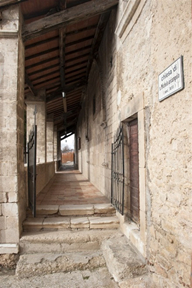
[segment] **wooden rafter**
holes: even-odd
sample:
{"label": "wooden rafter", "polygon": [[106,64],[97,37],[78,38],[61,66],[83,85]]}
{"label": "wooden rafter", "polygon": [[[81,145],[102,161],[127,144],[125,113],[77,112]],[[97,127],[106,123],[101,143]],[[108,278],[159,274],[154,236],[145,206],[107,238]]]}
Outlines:
{"label": "wooden rafter", "polygon": [[110,12],[106,12],[106,13],[101,15],[98,24],[96,32],[92,43],[92,46],[91,50],[87,67],[87,79],[88,77],[95,54],[98,50],[103,36],[103,33],[106,27],[108,20],[109,20]]}
{"label": "wooden rafter", "polygon": [[6,7],[11,5],[18,4],[22,2],[29,1],[27,0],[1,0],[0,3],[0,9],[2,7]]}
{"label": "wooden rafter", "polygon": [[29,73],[28,72],[28,76],[32,76],[46,71],[49,70],[53,69],[57,67],[58,69],[58,64],[54,64],[54,65],[49,66],[45,68],[43,68],[39,70]]}
{"label": "wooden rafter", "polygon": [[46,33],[62,27],[65,27],[70,24],[79,22],[79,21],[87,19],[100,14],[104,13],[110,9],[114,6],[118,4],[118,0],[93,0],[82,4],[78,5],[69,9],[64,10],[49,16],[45,17],[41,19],[25,25],[23,31],[23,37],[24,41],[31,39]]}
{"label": "wooden rafter", "polygon": [[37,57],[44,56],[46,54],[48,54],[54,52],[58,50],[58,47],[56,47],[43,51],[40,52],[26,57],[25,60],[27,61]]}
{"label": "wooden rafter", "polygon": [[52,61],[59,60],[59,56],[56,56],[51,58],[35,63],[27,66],[26,64],[26,69],[31,69],[37,66],[40,66],[51,62]]}
{"label": "wooden rafter", "polygon": [[[66,93],[71,92],[77,90],[75,89],[79,89],[79,88],[84,86],[85,84],[84,80],[79,82],[72,85],[68,85],[64,87],[65,94]],[[62,97],[61,92],[63,91],[60,89],[47,95],[47,102],[50,102],[51,101]]]}

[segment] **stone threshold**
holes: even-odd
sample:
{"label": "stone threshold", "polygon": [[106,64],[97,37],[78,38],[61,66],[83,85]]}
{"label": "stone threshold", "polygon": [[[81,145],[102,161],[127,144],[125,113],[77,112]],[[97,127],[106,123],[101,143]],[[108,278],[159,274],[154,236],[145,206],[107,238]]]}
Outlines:
{"label": "stone threshold", "polygon": [[49,230],[47,231],[54,230],[52,231],[63,230],[84,229],[115,229],[119,228],[119,220],[116,216],[106,217],[98,217],[92,216],[90,217],[45,217],[33,218],[29,218],[24,221],[23,226],[25,232],[30,231],[42,231]]}
{"label": "stone threshold", "polygon": [[114,207],[109,203],[105,204],[96,204],[76,205],[37,205],[36,210],[37,216],[40,215],[52,215],[57,214],[61,216],[72,216],[89,215],[93,215],[97,214],[104,215],[106,214],[109,215],[115,214],[116,211]]}

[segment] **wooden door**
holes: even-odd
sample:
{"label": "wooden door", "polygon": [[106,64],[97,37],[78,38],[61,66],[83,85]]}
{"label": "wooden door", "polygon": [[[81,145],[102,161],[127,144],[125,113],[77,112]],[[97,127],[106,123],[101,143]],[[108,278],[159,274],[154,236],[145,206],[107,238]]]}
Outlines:
{"label": "wooden door", "polygon": [[134,222],[139,223],[139,211],[140,207],[139,202],[139,164],[138,143],[138,120],[136,119],[130,122],[129,123],[129,147],[130,167],[130,209],[131,217]]}

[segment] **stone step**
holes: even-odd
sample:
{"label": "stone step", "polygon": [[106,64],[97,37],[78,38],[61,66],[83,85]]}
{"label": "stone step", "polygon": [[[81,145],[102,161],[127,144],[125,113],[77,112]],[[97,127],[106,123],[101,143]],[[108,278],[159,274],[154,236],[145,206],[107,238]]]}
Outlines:
{"label": "stone step", "polygon": [[119,220],[117,216],[103,217],[89,216],[87,217],[45,217],[31,218],[27,218],[23,223],[23,230],[26,231],[50,231],[65,230],[84,229],[88,230],[93,229],[115,229],[119,228]]}
{"label": "stone step", "polygon": [[[81,216],[90,215],[105,216],[114,215],[116,212],[115,208],[109,203],[104,203],[106,204],[97,204],[77,205],[37,205],[36,210],[37,217],[39,217],[47,215],[51,215],[70,216]],[[27,214],[28,216],[32,216],[30,209],[29,211],[28,209]]]}
{"label": "stone step", "polygon": [[109,239],[117,230],[98,230],[89,230],[87,231],[71,231],[61,231],[47,232],[49,231],[34,232],[28,233],[30,232],[23,233],[23,234],[20,240],[20,254],[46,253],[54,253],[75,252],[96,250],[100,249],[101,244],[105,239]]}
{"label": "stone step", "polygon": [[92,270],[96,269],[100,267],[105,267],[106,265],[104,258],[101,251],[92,251],[90,254],[90,251],[82,251],[84,252],[69,253],[59,254],[53,253],[29,254],[21,255],[16,268],[16,276],[19,278],[28,278],[28,277],[44,275],[62,272],[71,272],[77,270],[85,270],[87,269]]}
{"label": "stone step", "polygon": [[118,282],[119,286],[123,288],[124,287],[148,287],[144,285],[147,283],[148,272],[145,260],[140,254],[133,249],[130,243],[126,237],[120,233],[116,233],[113,237],[103,241],[101,248],[109,271],[113,277],[116,282]]}

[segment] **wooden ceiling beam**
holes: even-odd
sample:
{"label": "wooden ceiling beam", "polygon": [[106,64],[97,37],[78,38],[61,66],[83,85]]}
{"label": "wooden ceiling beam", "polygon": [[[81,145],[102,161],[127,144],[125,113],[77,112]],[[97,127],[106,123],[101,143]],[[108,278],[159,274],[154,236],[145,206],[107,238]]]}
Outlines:
{"label": "wooden ceiling beam", "polygon": [[3,8],[11,5],[20,4],[22,2],[29,1],[27,0],[1,0],[0,3],[0,8],[3,7]]}
{"label": "wooden ceiling beam", "polygon": [[27,50],[41,45],[46,44],[52,41],[58,40],[59,39],[58,36],[53,36],[55,37],[51,37],[47,39],[43,40],[41,40],[32,44],[26,45],[25,46],[25,50]]}
{"label": "wooden ceiling beam", "polygon": [[[58,72],[58,66],[57,64],[57,69],[45,74],[44,74],[40,76],[38,76],[30,80],[34,81],[47,77],[52,76],[50,75],[54,75],[53,74]],[[40,72],[36,72],[36,74],[38,73]],[[48,67],[47,70],[49,69]]]}
{"label": "wooden ceiling beam", "polygon": [[67,73],[67,75],[71,74],[75,72],[77,72],[81,70],[85,70],[87,66],[88,65],[86,65],[82,67],[77,69],[71,70],[71,71]]}
{"label": "wooden ceiling beam", "polygon": [[92,44],[92,46],[88,62],[87,69],[87,80],[89,75],[89,74],[92,64],[94,58],[96,53],[97,53],[102,39],[103,35],[105,29],[110,16],[110,12],[106,12],[106,13],[101,15],[99,20],[97,28]]}
{"label": "wooden ceiling beam", "polygon": [[61,88],[64,89],[65,83],[64,67],[65,65],[65,41],[64,41],[66,37],[66,33],[65,35],[66,30],[64,29],[60,29],[59,32],[59,49],[60,65],[60,72],[61,84]]}
{"label": "wooden ceiling beam", "polygon": [[97,15],[104,13],[113,7],[117,5],[119,1],[117,0],[93,0],[76,6],[69,9],[64,10],[49,16],[43,18],[33,22],[24,26],[22,36],[23,34],[23,40],[26,41],[42,35],[50,31],[61,28],[61,27],[65,27],[70,24],[77,23],[83,20],[85,20]]}
{"label": "wooden ceiling beam", "polygon": [[93,45],[89,45],[75,50],[69,51],[71,52],[66,52],[66,56],[68,56],[75,53],[78,53],[91,48],[92,46]]}
{"label": "wooden ceiling beam", "polygon": [[69,47],[74,45],[81,44],[83,42],[84,43],[86,41],[92,40],[94,36],[93,34],[92,36],[84,37],[86,38],[81,38],[77,40],[67,43],[66,42],[66,47]]}
{"label": "wooden ceiling beam", "polygon": [[71,75],[68,77],[66,77],[66,82],[69,80],[73,80],[71,79],[75,78],[79,76],[84,77],[85,75],[85,71],[84,73],[82,72],[78,73],[76,73],[72,75]]}
{"label": "wooden ceiling beam", "polygon": [[[85,84],[85,82],[83,81],[79,81],[79,82],[72,85],[66,85],[64,88],[65,93],[67,93],[75,90],[81,88],[79,87],[83,87]],[[62,90],[60,89],[56,91],[51,93],[48,95],[47,96],[46,101],[49,102],[58,98],[61,98],[62,96],[61,94]]]}
{"label": "wooden ceiling beam", "polygon": [[88,57],[90,53],[84,53],[86,54],[82,54],[76,57],[71,58],[67,60],[66,59],[66,63],[72,62],[76,60],[80,59],[87,56]]}
{"label": "wooden ceiling beam", "polygon": [[36,67],[37,66],[41,66],[48,63],[52,61],[59,60],[59,56],[54,56],[56,57],[49,58],[45,60],[32,64],[27,66],[26,64],[26,69],[31,69]]}
{"label": "wooden ceiling beam", "polygon": [[[33,86],[37,86],[42,84],[46,84],[50,82],[51,81],[58,79],[59,79],[59,76],[52,78],[38,83],[35,85]],[[45,85],[45,86],[46,86],[47,85]]]}
{"label": "wooden ceiling beam", "polygon": [[48,54],[54,52],[58,50],[58,47],[56,47],[46,50],[40,52],[29,56],[27,57],[25,57],[25,61],[27,61],[37,57],[44,56],[46,54]]}
{"label": "wooden ceiling beam", "polygon": [[53,69],[57,67],[58,69],[59,65],[60,64],[56,64],[49,66],[45,68],[38,70],[37,70],[34,72],[28,73],[28,76],[32,76],[46,71],[49,70]]}
{"label": "wooden ceiling beam", "polygon": [[71,68],[75,67],[79,65],[83,65],[83,64],[87,63],[87,60],[83,61],[81,61],[69,66],[67,66],[65,67],[65,71]]}
{"label": "wooden ceiling beam", "polygon": [[83,28],[77,29],[73,31],[67,33],[67,36],[76,35],[77,35],[82,32],[88,32],[90,30],[98,28],[97,27],[97,25],[92,25],[88,26],[87,28],[87,26]]}

